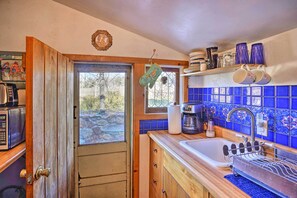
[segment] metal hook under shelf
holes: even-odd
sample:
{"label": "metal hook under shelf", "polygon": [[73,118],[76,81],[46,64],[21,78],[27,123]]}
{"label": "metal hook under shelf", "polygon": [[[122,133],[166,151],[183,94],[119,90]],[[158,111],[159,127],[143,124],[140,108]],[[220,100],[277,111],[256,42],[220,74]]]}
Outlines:
{"label": "metal hook under shelf", "polygon": [[149,61],[152,66],[153,62],[153,58],[156,52],[156,49],[153,49],[153,53],[149,60]]}

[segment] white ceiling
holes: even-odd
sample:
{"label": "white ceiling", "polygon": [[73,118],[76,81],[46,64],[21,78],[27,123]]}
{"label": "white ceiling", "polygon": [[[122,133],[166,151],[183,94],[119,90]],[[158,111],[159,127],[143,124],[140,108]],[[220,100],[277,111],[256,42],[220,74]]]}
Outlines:
{"label": "white ceiling", "polygon": [[220,51],[232,48],[236,43],[245,41],[250,42],[262,39],[297,27],[297,0],[199,0],[53,0],[120,27],[148,38],[183,53],[187,54],[195,49],[204,48],[215,45],[219,46]]}

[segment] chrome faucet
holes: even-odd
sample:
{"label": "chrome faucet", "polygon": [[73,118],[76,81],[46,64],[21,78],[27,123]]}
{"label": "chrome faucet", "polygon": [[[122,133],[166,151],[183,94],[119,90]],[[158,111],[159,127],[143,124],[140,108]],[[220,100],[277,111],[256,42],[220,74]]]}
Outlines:
{"label": "chrome faucet", "polygon": [[232,110],[228,112],[226,120],[228,122],[230,122],[231,116],[234,112],[239,111],[244,111],[251,116],[251,140],[252,146],[255,141],[255,117],[254,115],[249,109],[245,108],[235,108],[233,109]]}

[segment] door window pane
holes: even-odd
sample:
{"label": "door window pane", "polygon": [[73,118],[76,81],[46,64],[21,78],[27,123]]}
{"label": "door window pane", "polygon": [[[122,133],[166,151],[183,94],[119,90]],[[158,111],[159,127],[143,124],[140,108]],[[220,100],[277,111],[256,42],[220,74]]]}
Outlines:
{"label": "door window pane", "polygon": [[84,73],[82,71],[79,75],[79,95],[80,113],[79,136],[79,144],[81,145],[101,143],[105,143],[125,141],[125,85],[126,73],[122,72],[115,73],[111,72],[93,73]]}

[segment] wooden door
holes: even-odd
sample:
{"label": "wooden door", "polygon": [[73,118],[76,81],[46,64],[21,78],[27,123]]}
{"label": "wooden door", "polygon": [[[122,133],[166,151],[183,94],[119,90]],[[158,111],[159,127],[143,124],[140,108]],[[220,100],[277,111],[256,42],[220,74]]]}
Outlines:
{"label": "wooden door", "polygon": [[[28,198],[35,197],[41,198],[46,197],[74,197],[74,175],[73,128],[73,63],[60,53],[38,40],[32,37],[27,37],[26,40],[26,137],[26,178],[27,182],[26,191]],[[46,170],[50,170],[48,177],[42,176],[38,179],[36,174],[39,167],[45,170],[41,173],[46,173]]]}
{"label": "wooden door", "polygon": [[131,164],[130,159],[131,148],[130,143],[131,139],[130,132],[131,125],[130,112],[130,65],[85,64],[75,64],[75,104],[77,107],[77,114],[75,124],[76,160],[77,186],[78,195],[82,198],[94,198],[98,197],[107,198],[123,198],[130,197],[130,182]]}
{"label": "wooden door", "polygon": [[173,177],[167,170],[168,169],[164,168],[163,173],[163,198],[190,198],[190,197],[185,191],[178,183]]}

